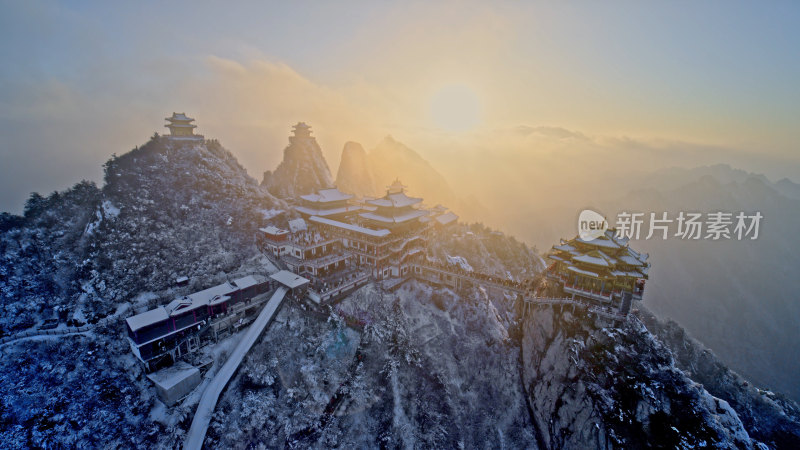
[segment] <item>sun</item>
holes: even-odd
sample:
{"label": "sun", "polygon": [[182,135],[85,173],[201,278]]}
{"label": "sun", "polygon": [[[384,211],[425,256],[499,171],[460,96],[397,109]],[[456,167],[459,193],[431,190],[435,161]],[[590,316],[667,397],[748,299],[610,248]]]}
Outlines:
{"label": "sun", "polygon": [[461,132],[468,131],[476,127],[481,121],[481,107],[479,99],[474,90],[465,84],[449,84],[442,87],[433,94],[430,101],[430,118],[434,125],[442,129],[453,132]]}

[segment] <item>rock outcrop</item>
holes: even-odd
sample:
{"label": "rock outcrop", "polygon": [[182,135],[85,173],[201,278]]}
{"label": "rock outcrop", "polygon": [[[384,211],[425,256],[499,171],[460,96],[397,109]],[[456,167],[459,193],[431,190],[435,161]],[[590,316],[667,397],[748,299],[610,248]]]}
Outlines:
{"label": "rock outcrop", "polygon": [[310,127],[301,121],[293,127],[293,136],[289,137],[290,144],[285,148],[283,160],[274,172],[266,171],[262,183],[273,195],[279,198],[295,197],[333,186],[331,173],[320,147],[316,140],[311,134]]}
{"label": "rock outcrop", "polygon": [[348,143],[344,148],[336,181],[337,186],[341,189],[359,195],[375,196],[384,194],[387,186],[398,177],[416,195],[424,197],[427,204],[434,205],[438,203],[445,205],[459,213],[463,209],[458,198],[442,174],[437,171],[430,163],[413,150],[390,136],[386,136],[373,150],[366,154],[359,143]]}
{"label": "rock outcrop", "polygon": [[376,185],[372,177],[372,172],[368,161],[367,154],[361,144],[350,141],[344,145],[336,179],[338,188],[344,192],[355,193],[361,195],[376,195]]}
{"label": "rock outcrop", "polygon": [[573,311],[543,307],[532,312],[523,322],[522,337],[523,383],[527,393],[540,444],[547,448],[688,448],[696,446],[707,446],[727,448],[752,448],[759,443],[750,437],[737,413],[727,402],[712,395],[675,366],[671,352],[664,346],[637,320],[628,321],[620,327],[606,326],[591,319],[580,309]]}
{"label": "rock outcrop", "polygon": [[637,314],[651,332],[672,351],[677,367],[685,372],[694,380],[702,384],[709,393],[726,401],[736,410],[744,425],[752,437],[774,448],[800,448],[800,411],[795,403],[783,395],[766,390],[759,389],[726,366],[711,351],[689,335],[682,327],[672,320],[662,321],[645,309],[640,309]]}

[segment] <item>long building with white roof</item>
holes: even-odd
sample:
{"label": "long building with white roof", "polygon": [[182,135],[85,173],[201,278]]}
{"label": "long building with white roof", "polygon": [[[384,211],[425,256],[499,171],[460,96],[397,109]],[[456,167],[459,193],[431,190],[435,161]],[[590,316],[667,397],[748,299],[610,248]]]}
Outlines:
{"label": "long building with white roof", "polygon": [[192,294],[177,298],[166,305],[126,318],[126,325],[129,343],[134,354],[138,358],[151,370],[164,365],[169,365],[178,357],[191,351],[199,346],[199,332],[208,326],[214,318],[227,316],[234,313],[245,314],[247,309],[241,307],[255,297],[267,291],[269,286],[269,281],[253,276],[246,276]]}

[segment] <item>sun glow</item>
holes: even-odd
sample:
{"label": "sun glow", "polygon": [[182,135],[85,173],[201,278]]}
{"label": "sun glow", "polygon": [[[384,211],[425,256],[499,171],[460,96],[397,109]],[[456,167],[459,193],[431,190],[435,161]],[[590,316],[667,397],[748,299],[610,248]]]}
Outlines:
{"label": "sun glow", "polygon": [[462,132],[470,130],[477,126],[481,121],[481,107],[479,99],[474,90],[465,84],[451,84],[442,87],[432,95],[430,102],[430,117],[434,125],[445,130],[455,132]]}

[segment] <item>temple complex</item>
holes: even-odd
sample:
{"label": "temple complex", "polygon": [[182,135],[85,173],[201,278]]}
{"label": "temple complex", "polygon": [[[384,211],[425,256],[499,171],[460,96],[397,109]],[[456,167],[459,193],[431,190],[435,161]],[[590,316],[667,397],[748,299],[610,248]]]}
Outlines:
{"label": "temple complex", "polygon": [[184,113],[176,113],[174,111],[172,116],[164,119],[170,123],[164,126],[170,130],[170,138],[181,140],[201,140],[205,137],[201,135],[196,135],[192,132],[197,126],[192,123],[195,119],[189,117]]}
{"label": "temple complex", "polygon": [[261,229],[260,244],[263,251],[272,258],[276,258],[291,271],[314,279],[339,274],[347,279],[349,273],[366,273],[379,280],[391,277],[402,277],[410,273],[410,261],[416,256],[422,256],[427,245],[427,232],[436,227],[446,226],[456,222],[458,217],[440,205],[430,211],[419,206],[423,199],[408,196],[403,185],[398,179],[387,188],[386,195],[380,198],[367,198],[358,203],[350,195],[333,188],[319,190],[315,193],[300,196],[300,204],[293,209],[307,220],[308,229],[298,233],[294,233],[272,226]]}
{"label": "temple complex", "polygon": [[595,302],[617,309],[625,315],[629,312],[632,300],[641,300],[650,265],[647,261],[649,255],[640,253],[629,247],[627,238],[617,238],[615,229],[610,229],[596,239],[587,240],[577,237],[568,241],[561,240],[560,245],[553,246],[552,251],[547,257],[552,262],[547,271],[547,278],[555,283],[566,295]]}

